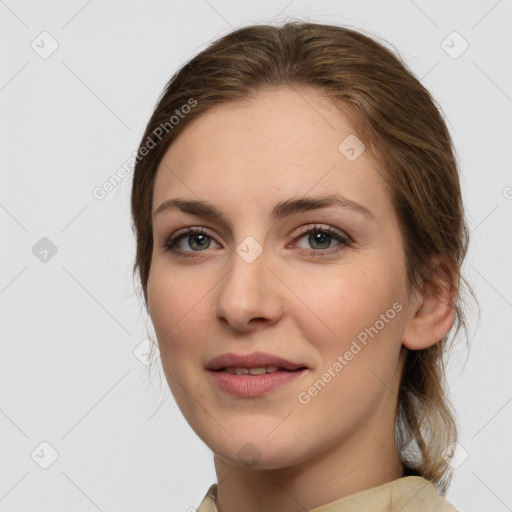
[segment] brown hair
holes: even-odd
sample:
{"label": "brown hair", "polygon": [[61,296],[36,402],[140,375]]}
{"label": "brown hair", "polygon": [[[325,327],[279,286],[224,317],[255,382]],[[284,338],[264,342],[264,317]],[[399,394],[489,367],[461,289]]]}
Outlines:
{"label": "brown hair", "polygon": [[[461,298],[462,283],[472,290],[461,274],[461,266],[466,254],[469,238],[462,201],[455,153],[450,135],[434,99],[399,57],[374,39],[349,28],[291,20],[282,26],[256,25],[240,28],[220,38],[190,60],[172,77],[160,97],[142,138],[134,171],[131,205],[137,247],[133,273],[138,272],[147,309],[147,285],[152,255],[153,241],[151,217],[153,187],[157,168],[166,150],[188,123],[213,106],[254,97],[258,92],[274,87],[313,88],[349,115],[353,128],[375,160],[380,163],[399,222],[404,242],[407,274],[411,291],[413,287],[420,291],[427,282],[434,286],[456,288],[456,301],[450,305],[455,311],[456,320],[450,331],[455,336],[462,325],[467,334],[467,326]],[[454,415],[445,390],[444,356],[449,342],[448,335],[430,348],[414,351],[408,350],[399,392],[396,428],[396,441],[407,475],[420,475],[432,482],[445,493],[451,480],[449,445],[457,440],[457,428]]]}

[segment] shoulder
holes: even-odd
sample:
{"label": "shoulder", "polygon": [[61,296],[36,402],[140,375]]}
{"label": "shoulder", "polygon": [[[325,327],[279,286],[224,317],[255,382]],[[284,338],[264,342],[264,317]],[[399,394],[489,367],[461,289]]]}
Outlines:
{"label": "shoulder", "polygon": [[218,493],[218,488],[216,483],[210,486],[196,512],[217,512],[216,502]]}
{"label": "shoulder", "polygon": [[428,480],[422,477],[414,476],[408,476],[386,484],[392,486],[391,501],[393,505],[392,510],[401,510],[401,512],[457,512],[454,506],[448,502],[444,496],[438,493],[434,485]]}

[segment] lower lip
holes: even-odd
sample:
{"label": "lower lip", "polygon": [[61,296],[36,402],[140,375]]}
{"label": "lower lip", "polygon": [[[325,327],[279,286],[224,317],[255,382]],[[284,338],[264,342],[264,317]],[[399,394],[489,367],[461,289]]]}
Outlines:
{"label": "lower lip", "polygon": [[277,388],[293,381],[305,373],[306,369],[294,371],[279,371],[258,375],[237,375],[229,374],[223,371],[215,371],[209,370],[213,380],[220,390],[236,396],[247,397],[256,397],[264,395]]}

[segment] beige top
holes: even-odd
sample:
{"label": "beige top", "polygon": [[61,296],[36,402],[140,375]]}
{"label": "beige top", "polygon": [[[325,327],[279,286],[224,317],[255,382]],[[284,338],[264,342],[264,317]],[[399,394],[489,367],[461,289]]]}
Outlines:
{"label": "beige top", "polygon": [[[442,496],[438,494],[433,484],[424,478],[416,476],[407,476],[370,489],[365,490],[316,508],[309,512],[411,512],[457,512],[455,508]],[[218,488],[216,484],[212,484],[196,512],[218,512],[216,501]]]}

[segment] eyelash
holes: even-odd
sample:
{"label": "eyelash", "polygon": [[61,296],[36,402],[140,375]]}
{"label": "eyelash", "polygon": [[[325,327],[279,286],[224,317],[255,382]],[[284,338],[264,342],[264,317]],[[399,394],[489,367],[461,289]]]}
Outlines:
{"label": "eyelash", "polygon": [[[351,247],[354,241],[349,237],[341,235],[341,233],[329,226],[322,226],[314,225],[314,226],[302,232],[296,237],[294,241],[299,240],[305,236],[312,233],[323,233],[331,236],[337,241],[341,243],[337,246],[322,250],[314,250],[316,249],[307,250],[301,249],[300,252],[309,256],[318,257],[332,254],[334,249],[340,246]],[[206,251],[183,251],[175,248],[176,244],[182,239],[191,235],[204,235],[209,238],[213,239],[205,229],[189,227],[177,235],[173,235],[164,242],[163,247],[166,252],[174,252],[177,256],[190,257],[198,257],[198,253]],[[342,249],[337,249],[335,252]]]}

